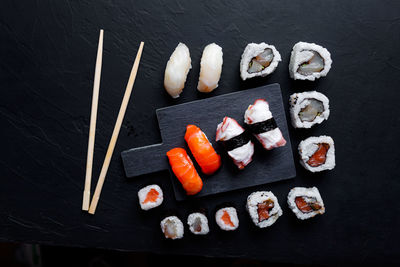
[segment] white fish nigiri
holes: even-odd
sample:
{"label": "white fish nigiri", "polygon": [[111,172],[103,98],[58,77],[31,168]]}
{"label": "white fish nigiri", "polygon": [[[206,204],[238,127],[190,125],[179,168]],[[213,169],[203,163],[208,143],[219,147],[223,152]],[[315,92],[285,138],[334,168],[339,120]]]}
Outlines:
{"label": "white fish nigiri", "polygon": [[201,92],[207,93],[213,91],[216,87],[217,89],[222,69],[223,59],[223,55],[222,48],[216,44],[213,43],[208,45],[204,48],[202,56],[200,65],[201,65],[198,85],[197,89]]}
{"label": "white fish nigiri", "polygon": [[183,43],[179,43],[172,54],[166,66],[164,80],[164,86],[167,92],[174,98],[178,98],[184,87],[188,73],[191,68],[191,60],[189,50],[187,46]]}

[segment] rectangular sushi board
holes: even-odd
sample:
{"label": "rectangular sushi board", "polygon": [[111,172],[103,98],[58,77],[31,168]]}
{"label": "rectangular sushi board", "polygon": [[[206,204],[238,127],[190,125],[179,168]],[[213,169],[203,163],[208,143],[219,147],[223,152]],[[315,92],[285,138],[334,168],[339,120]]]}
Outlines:
{"label": "rectangular sushi board", "polygon": [[[256,88],[177,105],[156,110],[159,125],[161,133],[162,143],[143,147],[133,148],[121,153],[126,176],[130,178],[163,170],[169,169],[176,199],[179,201],[195,197],[200,197],[269,183],[292,178],[296,175],[295,168],[285,112],[282,100],[281,90],[278,83]],[[264,150],[259,142],[254,137],[255,151],[252,162],[243,170],[239,170],[233,163],[220,143],[215,142],[216,130],[217,126],[226,115],[237,120],[239,124],[244,125],[243,119],[244,113],[248,106],[261,98],[267,100],[277,124],[287,142],[285,146],[269,151]],[[214,174],[209,176],[202,174],[184,139],[187,124],[193,124],[199,127],[206,135],[216,150],[221,155],[222,167]],[[204,183],[203,188],[197,195],[188,197],[170,168],[166,152],[175,147],[185,148],[193,161]]]}

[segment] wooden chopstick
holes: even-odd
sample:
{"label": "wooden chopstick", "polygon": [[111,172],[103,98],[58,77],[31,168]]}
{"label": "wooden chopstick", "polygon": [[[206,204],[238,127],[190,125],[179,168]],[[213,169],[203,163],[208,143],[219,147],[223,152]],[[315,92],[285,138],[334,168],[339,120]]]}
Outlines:
{"label": "wooden chopstick", "polygon": [[89,209],[90,197],[90,191],[92,174],[93,160],[94,148],[95,138],[96,124],[98,104],[99,92],[100,83],[101,75],[102,62],[103,46],[103,36],[104,32],[102,28],[100,31],[98,46],[97,56],[95,70],[93,90],[91,111],[90,126],[89,134],[88,149],[87,157],[86,172],[85,183],[83,195],[83,199],[82,210],[86,211]]}
{"label": "wooden chopstick", "polygon": [[112,156],[116,143],[125,113],[129,100],[135,80],[138,69],[141,56],[143,50],[144,42],[141,42],[132,68],[126,89],[116,122],[109,145],[107,151],[106,155],[96,187],[90,206],[89,211],[90,214],[94,214],[98,203],[101,192],[105,179]]}

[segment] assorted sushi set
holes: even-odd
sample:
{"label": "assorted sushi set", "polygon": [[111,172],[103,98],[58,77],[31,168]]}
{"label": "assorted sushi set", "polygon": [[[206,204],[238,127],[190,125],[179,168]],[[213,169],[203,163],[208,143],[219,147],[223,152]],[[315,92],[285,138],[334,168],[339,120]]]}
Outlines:
{"label": "assorted sushi set", "polygon": [[[243,112],[243,125],[233,118],[227,116],[216,126],[215,141],[222,144],[227,154],[238,170],[244,170],[252,161],[255,149],[255,141],[267,151],[285,146],[286,141],[270,110],[268,101],[261,96]],[[313,43],[298,42],[292,49],[289,66],[290,78],[313,81],[328,74],[332,63],[331,56],[327,49]],[[329,99],[322,93],[314,91],[291,94],[289,101],[291,121],[294,128],[309,128],[328,119],[330,114]],[[274,72],[281,60],[281,56],[275,46],[264,43],[257,44],[251,43],[246,46],[240,61],[240,76],[244,80],[256,77],[264,77]],[[298,147],[301,165],[310,172],[318,172],[335,168],[335,151],[334,142],[331,137],[323,135],[318,137],[310,137],[302,141]],[[204,175],[211,176],[221,168],[221,158],[203,131],[197,125],[189,124],[183,137],[191,153]],[[192,160],[184,148],[175,147],[166,152],[171,169],[187,195],[196,195],[203,189],[203,181]],[[183,91],[188,73],[192,67],[189,49],[185,44],[179,43],[170,57],[165,70],[164,86],[170,97],[177,98]],[[249,215],[255,226],[265,228],[274,224],[283,213],[275,195],[269,191],[258,191],[249,194],[245,205]],[[317,188],[294,187],[289,191],[287,198],[288,205],[298,219],[305,220],[325,212],[325,206]],[[201,92],[207,93],[217,89],[223,63],[223,52],[219,45],[212,43],[205,47],[201,58],[199,79],[197,89]],[[235,207],[227,205],[215,211],[215,221],[221,230],[234,232],[239,226],[239,218]],[[140,207],[144,210],[155,208],[161,205],[163,200],[163,190],[157,185],[149,185],[140,190],[138,194]],[[179,239],[183,237],[185,228],[181,220],[175,216],[168,216],[160,222],[162,232],[167,239]],[[190,232],[196,235],[206,235],[210,232],[207,215],[201,212],[195,212],[188,215],[187,222]]]}

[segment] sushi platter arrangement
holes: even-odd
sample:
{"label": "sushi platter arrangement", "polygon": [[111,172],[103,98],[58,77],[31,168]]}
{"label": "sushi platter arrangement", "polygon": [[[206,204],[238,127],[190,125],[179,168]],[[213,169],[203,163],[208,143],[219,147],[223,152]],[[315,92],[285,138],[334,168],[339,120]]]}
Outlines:
{"label": "sushi platter arrangement", "polygon": [[[170,170],[176,200],[180,201],[293,178],[296,174],[286,117],[279,84],[270,85],[159,109],[156,112],[161,133],[162,143],[127,150],[121,153],[126,176],[130,178],[162,170]],[[297,42],[292,49],[289,66],[289,74],[292,79],[313,81],[327,75],[332,65],[331,55],[327,49],[315,43]],[[289,99],[291,123],[294,128],[309,128],[328,120],[330,113],[329,98],[316,90],[292,94]],[[274,72],[281,61],[281,55],[274,45],[263,43],[251,43],[246,46],[240,60],[240,76],[243,81],[257,77],[264,77]],[[311,172],[331,170],[335,167],[335,148],[333,139],[329,136],[323,135],[318,137],[308,137],[299,144],[298,149],[301,166]],[[164,88],[172,98],[178,98],[183,92],[188,73],[192,67],[189,47],[179,42],[165,66]],[[274,224],[283,213],[277,198],[271,191],[257,191],[250,194],[243,203],[254,225],[259,228],[265,228]],[[221,77],[223,62],[223,51],[221,46],[212,43],[205,46],[201,57],[199,78],[197,88],[199,92],[208,93],[216,89]],[[287,204],[297,218],[301,220],[309,219],[325,212],[325,207],[318,188],[295,187],[290,189],[287,198]],[[141,53],[142,44],[135,62],[103,167],[89,211],[93,214],[97,205],[101,191],[138,68]],[[145,211],[162,206],[165,193],[159,185],[149,184],[137,192],[140,208]],[[215,222],[222,231],[235,231],[239,226],[240,219],[235,207],[225,204],[215,212]],[[185,227],[181,219],[173,214],[164,218],[160,223],[161,231],[166,239],[180,239],[184,237]],[[188,229],[195,235],[206,235],[210,232],[208,217],[199,210],[188,215],[187,220]],[[97,63],[92,107],[92,119],[96,109],[100,75],[98,70]],[[91,176],[92,145],[94,141],[94,132],[92,126],[89,142],[87,178]],[[84,191],[84,211],[88,208],[88,192]]]}

